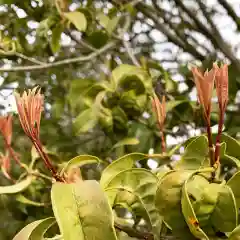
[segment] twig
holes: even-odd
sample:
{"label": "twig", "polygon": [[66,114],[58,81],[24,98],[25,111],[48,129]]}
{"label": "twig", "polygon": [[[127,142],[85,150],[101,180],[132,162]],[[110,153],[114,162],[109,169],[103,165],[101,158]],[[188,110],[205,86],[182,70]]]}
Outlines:
{"label": "twig", "polygon": [[9,68],[4,67],[0,68],[0,72],[7,72],[26,71],[30,71],[41,70],[69,64],[80,62],[84,62],[89,61],[93,59],[103,53],[115,46],[116,42],[117,41],[115,41],[108,43],[108,44],[92,53],[86,56],[77,57],[63,60],[54,62],[52,63],[46,63],[42,65],[23,66],[11,67],[7,67]]}
{"label": "twig", "polygon": [[129,42],[124,40],[122,41],[125,48],[130,58],[134,65],[139,66],[140,66],[140,65],[133,52],[131,47],[130,46]]}
{"label": "twig", "polygon": [[46,175],[39,172],[30,172],[30,174],[36,176],[36,177],[40,177],[51,182],[52,184],[53,180],[51,177],[47,176]]}
{"label": "twig", "polygon": [[40,61],[34,58],[28,57],[25,55],[18,52],[14,53],[15,56],[16,54],[16,56],[26,60],[35,64],[42,65],[47,64],[45,63]]}

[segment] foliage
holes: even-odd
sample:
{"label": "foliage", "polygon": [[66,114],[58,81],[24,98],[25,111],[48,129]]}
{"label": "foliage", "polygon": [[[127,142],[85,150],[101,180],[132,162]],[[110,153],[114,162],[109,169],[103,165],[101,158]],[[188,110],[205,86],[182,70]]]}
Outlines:
{"label": "foliage", "polygon": [[[2,115],[13,114],[13,134],[11,143],[6,144],[4,134],[1,146],[0,205],[1,212],[0,239],[27,239],[65,239],[78,237],[100,239],[168,239],[173,237],[191,240],[195,238],[212,239],[220,238],[239,239],[238,210],[240,199],[238,191],[239,173],[239,110],[238,97],[240,64],[237,56],[238,42],[229,40],[228,31],[216,20],[220,13],[226,21],[231,18],[235,27],[231,34],[240,30],[240,22],[233,5],[224,0],[218,0],[213,6],[206,1],[155,0],[149,1],[103,1],[99,0],[73,1],[68,0],[20,1],[2,0],[0,10],[0,94]],[[195,90],[188,64],[202,62],[202,68],[206,69],[217,59],[221,61],[227,59],[229,64],[229,106],[225,111],[224,132],[219,142],[217,135],[213,134],[212,150],[219,144],[220,165],[212,165],[214,159],[209,154],[209,135],[205,135],[204,121],[206,116],[202,117],[201,109],[192,96]],[[16,110],[8,105],[16,88],[20,91],[39,85],[45,97],[39,142],[31,144],[24,135],[21,126],[14,115]],[[157,94],[161,97],[157,104],[164,104],[163,95],[166,99],[164,126],[159,127],[160,119],[152,113],[150,97],[157,99]],[[222,123],[217,103],[213,102],[208,127]],[[43,159],[49,161],[53,174],[46,169]],[[172,138],[180,144],[168,144]],[[95,229],[103,229],[104,236]],[[151,163],[157,164],[157,169],[153,169]],[[63,178],[65,183],[58,183]],[[37,121],[31,124],[36,126]],[[180,160],[174,161],[177,156]]]}

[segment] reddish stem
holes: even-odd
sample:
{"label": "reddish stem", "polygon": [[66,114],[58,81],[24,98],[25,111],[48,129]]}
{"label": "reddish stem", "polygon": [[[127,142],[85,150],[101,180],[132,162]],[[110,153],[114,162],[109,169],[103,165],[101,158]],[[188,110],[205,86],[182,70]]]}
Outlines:
{"label": "reddish stem", "polygon": [[165,137],[163,131],[163,129],[161,129],[161,143],[162,153],[165,153],[166,151],[166,146]]}
{"label": "reddish stem", "polygon": [[218,133],[216,139],[215,157],[214,161],[215,165],[217,163],[219,163],[220,153],[220,144],[222,131],[223,127],[224,117],[224,111],[221,111],[220,113],[220,117],[218,127]]}
{"label": "reddish stem", "polygon": [[59,176],[55,168],[52,164],[51,161],[48,156],[43,149],[41,142],[39,140],[35,140],[33,141],[32,141],[36,149],[41,157],[44,161],[46,167],[49,169],[56,181],[63,182],[64,182],[64,179]]}
{"label": "reddish stem", "polygon": [[19,166],[24,168],[24,166],[22,165],[20,160],[16,153],[11,146],[11,145],[8,144],[6,139],[4,138],[6,149],[9,151],[10,155],[15,161]]}
{"label": "reddish stem", "polygon": [[213,144],[212,135],[211,128],[210,119],[208,119],[207,122],[207,135],[208,139],[209,155],[211,167],[215,166],[214,165],[214,151]]}

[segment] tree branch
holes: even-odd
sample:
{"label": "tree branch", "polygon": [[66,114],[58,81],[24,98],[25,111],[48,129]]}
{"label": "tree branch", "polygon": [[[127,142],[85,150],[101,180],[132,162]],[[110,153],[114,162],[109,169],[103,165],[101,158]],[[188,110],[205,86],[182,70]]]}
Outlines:
{"label": "tree branch", "polygon": [[197,17],[195,13],[188,8],[184,4],[182,0],[174,0],[175,4],[181,8],[195,23],[196,25],[199,29],[212,43],[216,48],[222,51],[226,57],[230,59],[240,73],[240,61],[237,59],[228,45],[223,39],[208,13],[206,10],[206,7],[202,1],[198,0],[197,1],[197,2],[203,13],[206,19],[209,23],[211,27],[212,31],[205,26]]}
{"label": "tree branch", "polygon": [[10,67],[8,68],[4,67],[0,68],[0,72],[7,72],[26,71],[30,71],[41,70],[55,67],[69,64],[76,63],[84,62],[93,60],[96,57],[114,47],[116,43],[116,41],[115,41],[108,43],[108,44],[92,53],[86,56],[77,57],[63,60],[54,62],[52,63],[47,63],[40,65],[21,66],[14,67]]}
{"label": "tree branch", "polygon": [[122,41],[125,48],[129,56],[129,57],[134,65],[139,66],[140,66],[140,65],[133,52],[131,47],[129,46],[129,42],[124,40]]}
{"label": "tree branch", "polygon": [[[177,34],[178,32],[177,36],[169,31],[169,28],[165,25],[167,24],[162,23],[159,21],[159,17],[155,14],[153,14],[154,10],[147,5],[143,3],[140,3],[136,5],[137,9],[143,13],[141,14],[143,14],[154,22],[156,26],[169,40],[170,41],[181,48],[185,51],[188,52],[195,57],[200,60],[204,60],[205,58],[204,56],[197,51],[195,47],[194,47],[185,40],[187,39],[184,39],[183,35],[178,29],[173,26],[171,22],[168,22],[168,23],[170,27],[174,27],[173,32],[174,30]],[[178,37],[181,36],[183,37],[183,39]],[[166,21],[166,20],[167,19],[163,20]]]}
{"label": "tree branch", "polygon": [[226,10],[228,14],[232,19],[235,23],[237,27],[238,31],[240,31],[240,18],[236,13],[230,4],[225,0],[218,0],[219,4],[223,6],[222,7]]}

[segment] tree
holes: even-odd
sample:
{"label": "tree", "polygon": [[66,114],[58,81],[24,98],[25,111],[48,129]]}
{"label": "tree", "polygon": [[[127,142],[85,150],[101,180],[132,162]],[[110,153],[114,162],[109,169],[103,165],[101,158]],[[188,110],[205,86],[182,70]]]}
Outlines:
{"label": "tree", "polygon": [[[90,154],[110,162],[125,154],[137,151],[145,154],[161,152],[160,135],[156,120],[152,115],[149,97],[155,89],[159,96],[166,95],[168,117],[164,129],[169,150],[175,142],[182,142],[196,133],[204,131],[204,118],[202,118],[196,101],[190,101],[194,87],[188,63],[202,63],[204,70],[216,60],[229,62],[229,107],[226,113],[225,130],[233,137],[238,136],[239,108],[236,98],[239,86],[238,74],[240,70],[239,60],[237,55],[238,43],[226,35],[226,28],[218,23],[220,16],[234,26],[230,31],[233,37],[239,30],[239,19],[234,5],[224,0],[218,0],[216,4],[210,5],[208,1],[116,1],[30,1],[32,2],[7,0],[2,2],[0,19],[1,78],[2,114],[15,110],[8,107],[4,98],[8,101],[16,87],[19,91],[39,85],[45,97],[44,114],[41,125],[41,139],[57,165],[81,154]],[[15,206],[15,197],[5,199],[14,214],[7,222],[12,223],[14,218],[17,225],[11,224],[14,229],[6,228],[1,232],[7,239],[25,224],[22,220],[31,221],[35,216],[36,207]],[[31,143],[25,138],[18,121],[14,121],[14,135],[13,148],[21,158],[21,162],[27,163],[31,161]],[[48,194],[41,195],[46,184],[38,184],[26,195],[31,199],[43,202],[50,198]],[[101,169],[95,169],[91,166],[84,166],[83,176],[100,179]],[[213,105],[213,112],[211,116],[211,127],[218,123],[217,107]],[[13,164],[11,175],[17,177],[21,169]],[[140,166],[148,168],[149,161],[143,159]],[[42,210],[38,209],[36,219],[41,219]],[[160,166],[162,162],[155,158],[153,162]],[[3,176],[2,184],[9,184]],[[45,217],[51,209],[46,209]],[[2,217],[6,218],[7,211]],[[32,157],[36,157],[33,150]]]}

